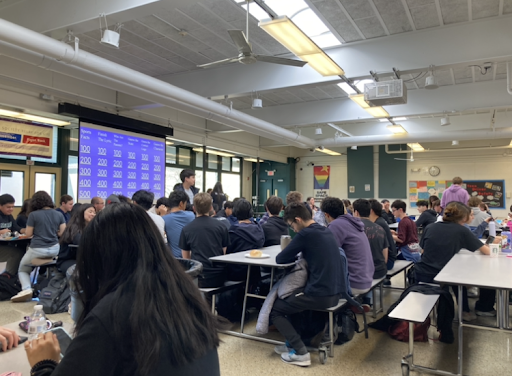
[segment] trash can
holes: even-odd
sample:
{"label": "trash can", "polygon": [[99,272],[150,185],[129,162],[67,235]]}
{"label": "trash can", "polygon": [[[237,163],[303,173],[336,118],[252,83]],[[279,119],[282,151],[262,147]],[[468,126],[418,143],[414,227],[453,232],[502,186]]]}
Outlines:
{"label": "trash can", "polygon": [[82,313],[84,308],[75,284],[73,275],[75,270],[76,265],[72,265],[72,266],[68,268],[66,272],[66,276],[70,290],[71,302],[71,316],[72,320],[76,323]]}
{"label": "trash can", "polygon": [[196,285],[198,285],[198,278],[200,274],[201,274],[203,270],[203,266],[202,263],[194,260],[185,259],[181,258],[177,258],[177,260],[183,268],[186,273],[191,277]]}

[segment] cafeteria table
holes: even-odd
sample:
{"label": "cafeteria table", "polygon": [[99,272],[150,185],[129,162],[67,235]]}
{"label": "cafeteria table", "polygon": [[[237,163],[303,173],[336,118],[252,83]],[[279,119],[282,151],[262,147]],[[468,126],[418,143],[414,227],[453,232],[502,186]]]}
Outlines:
{"label": "cafeteria table", "polygon": [[260,267],[267,267],[271,268],[271,284],[270,288],[272,288],[274,273],[274,269],[279,268],[283,269],[293,266],[295,263],[283,264],[276,264],[276,257],[281,251],[280,245],[276,245],[258,249],[271,257],[266,258],[249,258],[245,256],[250,252],[248,251],[244,251],[236,253],[212,257],[209,259],[214,262],[221,262],[225,263],[247,265],[248,267],[241,320],[240,332],[226,331],[225,333],[236,336],[274,344],[280,344],[284,343],[257,336],[250,335],[243,333],[244,329],[246,304],[248,296],[261,299],[265,299],[267,297],[265,296],[248,293],[251,268],[251,266]]}
{"label": "cafeteria table", "polygon": [[[512,279],[511,275],[512,265],[512,258],[507,257],[505,254],[501,254],[497,257],[492,257],[485,255],[478,251],[472,252],[466,250],[462,250],[452,258],[435,278],[434,281],[438,283],[445,284],[458,285],[458,301],[462,303],[463,286],[472,286],[490,289],[495,289],[498,291],[497,300],[497,327],[491,327],[464,323],[462,319],[462,304],[458,304],[458,319],[459,323],[458,342],[458,360],[457,375],[462,375],[463,369],[463,327],[498,331],[511,332],[509,328],[509,312],[508,291],[512,289]],[[450,373],[443,372],[445,375]]]}

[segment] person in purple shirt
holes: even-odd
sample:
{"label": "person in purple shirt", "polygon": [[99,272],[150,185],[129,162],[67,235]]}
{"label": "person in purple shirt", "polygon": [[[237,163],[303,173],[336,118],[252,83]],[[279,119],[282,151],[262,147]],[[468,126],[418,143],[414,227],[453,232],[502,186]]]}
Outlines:
{"label": "person in purple shirt", "polygon": [[444,210],[449,203],[454,201],[462,203],[465,205],[467,205],[470,197],[467,191],[461,187],[463,182],[462,178],[458,177],[454,177],[452,181],[452,185],[446,190],[443,193],[441,201],[441,206]]}
{"label": "person in purple shirt", "polygon": [[343,248],[346,254],[348,266],[350,286],[354,296],[368,292],[372,284],[374,271],[374,265],[370,245],[364,230],[364,225],[361,220],[348,214],[345,214],[345,208],[343,202],[338,198],[332,197],[328,197],[322,200],[321,209],[324,213],[330,229],[338,243],[339,247]]}

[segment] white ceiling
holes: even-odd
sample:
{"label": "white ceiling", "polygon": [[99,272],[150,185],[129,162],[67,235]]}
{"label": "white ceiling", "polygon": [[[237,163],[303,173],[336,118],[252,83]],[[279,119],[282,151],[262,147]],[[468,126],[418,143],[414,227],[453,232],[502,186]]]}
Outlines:
{"label": "white ceiling", "polygon": [[[80,49],[228,105],[270,122],[293,130],[302,129],[302,134],[315,138],[314,127],[319,125],[328,132],[327,122],[334,122],[359,135],[386,133],[385,125],[371,118],[348,99],[346,95],[337,85],[342,80],[338,77],[323,78],[310,68],[284,67],[266,63],[244,66],[236,64],[204,71],[195,66],[235,56],[239,53],[228,35],[228,29],[245,29],[245,10],[232,0],[171,0],[153,1],[131,0],[121,7],[121,0],[107,0],[105,4],[119,9],[106,16],[111,24],[122,22],[120,49],[112,49],[99,43],[100,35],[98,19],[90,16],[102,12],[96,2],[72,0],[49,0],[49,4],[57,8],[66,2],[72,25],[53,14],[33,14],[20,19],[19,14],[33,5],[27,0],[0,0],[3,18],[62,40],[69,29],[80,38]],[[512,0],[305,0],[344,45],[325,51],[346,70],[348,79],[370,78],[369,70],[376,71],[380,80],[393,79],[392,68],[399,70],[409,92],[408,105],[385,107],[392,116],[407,116],[412,120],[447,114],[469,118],[485,112],[490,117],[493,110],[512,108],[512,97],[506,93],[506,61],[512,60]],[[256,54],[292,57],[286,49],[257,26],[257,20],[250,16],[250,39]],[[436,65],[435,72],[440,89],[429,91],[424,89],[426,74],[431,64]],[[78,3],[91,4],[91,14],[81,17],[72,9]],[[432,126],[418,120],[408,132],[428,132]],[[252,99],[257,96],[263,100],[264,110],[250,111]],[[483,75],[478,66],[488,60],[493,66]],[[451,126],[450,130],[464,130],[467,122],[463,121]],[[214,125],[215,132],[232,129]],[[497,127],[508,125],[496,123]],[[488,128],[487,122],[481,128]]]}

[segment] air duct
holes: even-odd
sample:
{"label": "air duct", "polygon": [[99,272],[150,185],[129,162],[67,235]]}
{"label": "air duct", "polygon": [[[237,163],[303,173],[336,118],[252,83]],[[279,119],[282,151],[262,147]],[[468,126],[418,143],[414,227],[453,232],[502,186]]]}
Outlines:
{"label": "air duct", "polygon": [[57,72],[90,82],[108,88],[114,89],[136,97],[173,108],[264,137],[284,141],[289,145],[304,148],[310,148],[316,146],[314,141],[308,138],[270,123],[229,108],[225,106],[136,71],[81,50],[76,51],[70,46],[39,33],[29,30],[7,21],[0,19],[0,40],[7,43],[0,43],[2,54],[53,71]]}

